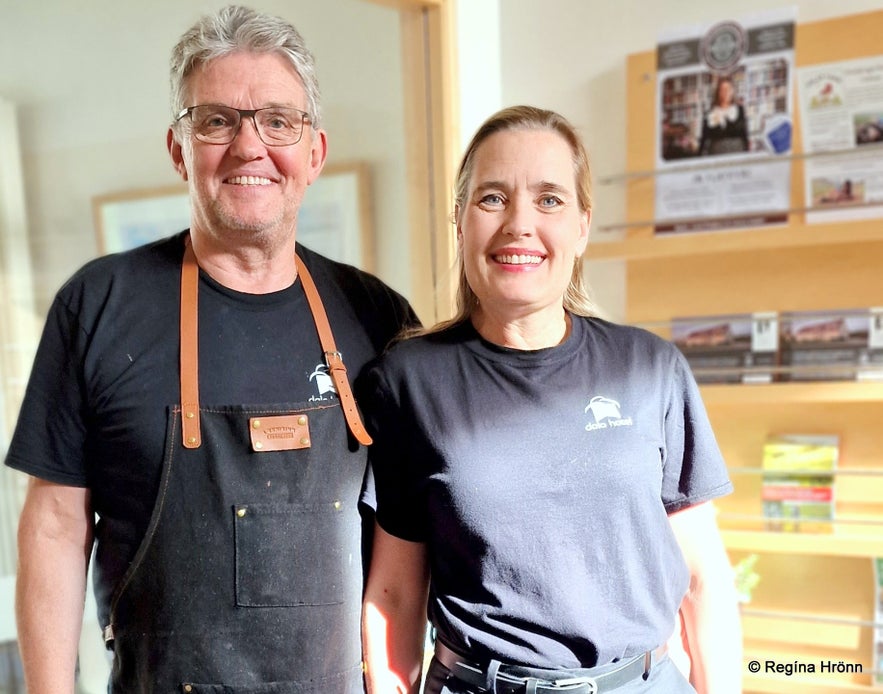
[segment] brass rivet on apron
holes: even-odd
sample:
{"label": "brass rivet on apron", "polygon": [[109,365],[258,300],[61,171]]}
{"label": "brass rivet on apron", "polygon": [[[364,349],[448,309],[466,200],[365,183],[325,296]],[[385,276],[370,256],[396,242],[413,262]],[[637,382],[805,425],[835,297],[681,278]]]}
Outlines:
{"label": "brass rivet on apron", "polygon": [[297,421],[299,425],[303,425],[306,424],[307,420],[306,416],[300,416]]}
{"label": "brass rivet on apron", "polygon": [[188,444],[195,444],[196,442],[196,438],[191,436],[187,440]]}
{"label": "brass rivet on apron", "polygon": [[195,416],[194,412],[190,411],[189,410],[186,414],[186,418],[191,419],[193,419]]}
{"label": "brass rivet on apron", "polygon": [[305,438],[301,438],[300,443],[305,446],[309,444],[310,442],[310,440],[308,438],[304,437]]}
{"label": "brass rivet on apron", "polygon": [[238,509],[237,509],[236,513],[239,518],[244,518],[247,512],[245,508],[240,508]]}
{"label": "brass rivet on apron", "polygon": [[252,421],[252,427],[255,429],[259,429],[261,425],[261,421],[258,419],[256,419]]}
{"label": "brass rivet on apron", "polygon": [[263,446],[262,442],[258,441],[257,440],[254,444],[255,449],[262,449],[263,447]]}
{"label": "brass rivet on apron", "polygon": [[335,501],[333,504],[334,508],[337,510],[339,510],[340,509],[342,505],[340,501]]}

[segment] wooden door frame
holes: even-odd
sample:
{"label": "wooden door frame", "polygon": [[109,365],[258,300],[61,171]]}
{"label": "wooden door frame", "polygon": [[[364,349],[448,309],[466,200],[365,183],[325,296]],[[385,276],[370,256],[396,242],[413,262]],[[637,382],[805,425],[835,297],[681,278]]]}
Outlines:
{"label": "wooden door frame", "polygon": [[362,0],[395,9],[400,13],[403,91],[405,113],[406,163],[410,252],[407,260],[412,266],[412,281],[409,299],[426,325],[452,316],[455,279],[453,270],[456,254],[454,227],[452,221],[452,190],[457,151],[459,117],[455,83],[456,68],[454,0]]}

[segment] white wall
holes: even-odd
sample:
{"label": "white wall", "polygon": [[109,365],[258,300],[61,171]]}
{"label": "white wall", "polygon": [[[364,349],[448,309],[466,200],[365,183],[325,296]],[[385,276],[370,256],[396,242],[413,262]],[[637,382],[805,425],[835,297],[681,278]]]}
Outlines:
{"label": "white wall", "polygon": [[[228,3],[223,0],[153,0],[148,3],[121,3],[116,0],[42,0],[30,3],[0,0],[0,96],[17,103],[26,188],[30,236],[35,265],[37,310],[43,314],[56,289],[73,270],[97,253],[90,202],[93,195],[123,190],[167,185],[177,182],[166,153],[165,136],[170,117],[167,76],[169,52],[180,35],[204,12]],[[410,266],[397,258],[408,251],[407,215],[403,206],[405,183],[399,15],[395,10],[356,0],[256,0],[249,5],[288,18],[299,28],[315,56],[323,98],[324,126],[329,132],[329,164],[356,159],[368,161],[376,202],[373,219],[378,238],[379,274],[405,293],[410,288]]]}
{"label": "white wall", "polygon": [[[778,0],[742,0],[738,3],[722,0],[615,0],[500,0],[501,81],[503,105],[530,103],[559,111],[580,128],[589,150],[596,178],[625,171],[627,141],[625,126],[626,55],[655,49],[660,28],[742,17],[749,13],[780,7],[797,6],[797,23],[881,9],[881,0],[801,0],[795,3]],[[590,263],[589,278],[600,304],[616,318],[624,315],[624,274],[619,262]],[[621,186],[596,187],[593,228],[625,220],[624,201]]]}
{"label": "white wall", "polygon": [[500,0],[456,0],[456,33],[458,66],[457,81],[459,104],[459,138],[461,151],[465,149],[473,134],[486,118],[502,106],[502,81],[500,21]]}

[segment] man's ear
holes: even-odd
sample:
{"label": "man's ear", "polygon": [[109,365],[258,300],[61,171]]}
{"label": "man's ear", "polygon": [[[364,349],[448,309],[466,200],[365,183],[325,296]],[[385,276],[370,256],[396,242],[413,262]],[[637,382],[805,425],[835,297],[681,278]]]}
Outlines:
{"label": "man's ear", "polygon": [[308,181],[308,185],[312,184],[318,177],[324,166],[327,156],[328,151],[327,134],[323,129],[311,130],[310,163]]}
{"label": "man's ear", "polygon": [[175,169],[184,181],[188,181],[188,174],[183,156],[182,145],[178,141],[172,128],[169,128],[167,134],[167,146],[173,165]]}

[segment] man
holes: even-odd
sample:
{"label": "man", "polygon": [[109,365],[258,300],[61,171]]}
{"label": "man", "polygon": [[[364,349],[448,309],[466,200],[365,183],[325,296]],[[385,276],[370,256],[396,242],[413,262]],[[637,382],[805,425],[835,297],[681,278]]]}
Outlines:
{"label": "man", "polygon": [[296,215],[305,190],[318,176],[326,159],[327,135],[321,128],[313,60],[296,30],[283,20],[233,6],[201,20],[181,38],[171,57],[173,122],[167,138],[172,163],[189,186],[192,212],[190,232],[119,255],[100,258],[86,265],[60,290],[48,318],[6,464],[33,475],[19,528],[20,565],[17,604],[20,643],[29,692],[72,692],[88,562],[95,542],[95,588],[105,640],[114,653],[111,692],[362,692],[359,614],[362,583],[359,499],[365,473],[365,434],[350,394],[341,354],[352,376],[415,316],[403,298],[372,277],[295,246]]}

